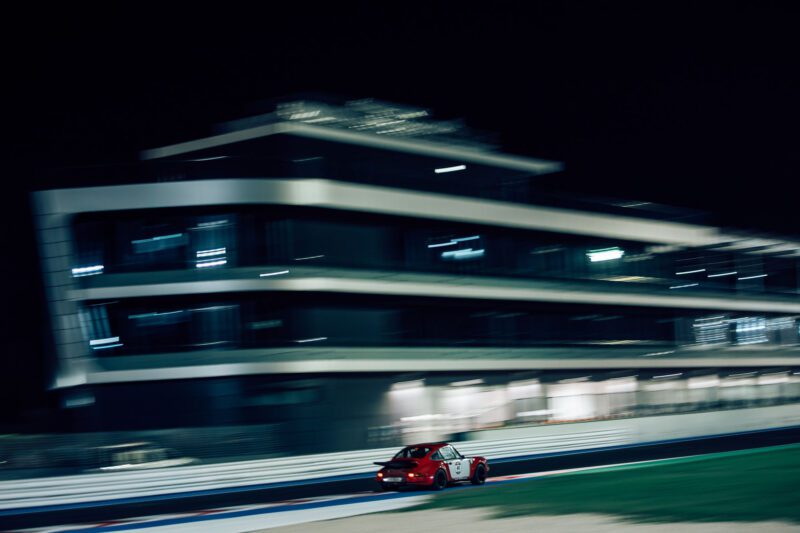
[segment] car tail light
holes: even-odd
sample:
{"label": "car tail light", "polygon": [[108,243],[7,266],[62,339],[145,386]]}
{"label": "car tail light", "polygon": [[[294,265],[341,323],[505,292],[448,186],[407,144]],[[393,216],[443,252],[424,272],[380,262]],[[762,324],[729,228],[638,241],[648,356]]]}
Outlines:
{"label": "car tail light", "polygon": [[383,474],[382,472],[378,472],[377,475],[377,477],[381,478],[382,476],[383,478]]}
{"label": "car tail light", "polygon": [[407,474],[408,478],[413,478],[415,474],[412,472],[410,472]]}

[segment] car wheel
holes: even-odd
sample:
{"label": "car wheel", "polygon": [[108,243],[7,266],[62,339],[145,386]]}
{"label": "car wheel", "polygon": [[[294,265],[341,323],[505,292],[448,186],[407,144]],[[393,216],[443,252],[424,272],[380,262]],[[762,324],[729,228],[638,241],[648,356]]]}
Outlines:
{"label": "car wheel", "polygon": [[475,472],[471,479],[471,483],[474,485],[481,485],[485,483],[486,479],[486,470],[483,464],[479,464],[476,468]]}
{"label": "car wheel", "polygon": [[442,470],[438,470],[433,480],[432,487],[435,490],[443,490],[447,485],[447,474]]}

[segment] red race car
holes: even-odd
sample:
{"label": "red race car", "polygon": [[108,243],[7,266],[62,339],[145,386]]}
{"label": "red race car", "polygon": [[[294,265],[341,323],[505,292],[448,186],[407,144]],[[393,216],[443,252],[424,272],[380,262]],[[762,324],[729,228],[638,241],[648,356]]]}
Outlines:
{"label": "red race car", "polygon": [[438,490],[444,489],[448,484],[468,480],[475,485],[480,485],[485,482],[489,468],[487,460],[483,457],[464,457],[452,446],[447,443],[428,443],[405,447],[389,461],[375,463],[383,468],[375,475],[381,490],[398,489],[402,487],[428,487]]}

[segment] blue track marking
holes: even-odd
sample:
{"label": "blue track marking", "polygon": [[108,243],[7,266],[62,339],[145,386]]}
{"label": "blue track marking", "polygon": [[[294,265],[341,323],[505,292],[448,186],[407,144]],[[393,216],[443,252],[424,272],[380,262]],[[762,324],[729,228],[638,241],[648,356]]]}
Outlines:
{"label": "blue track marking", "polygon": [[[421,492],[398,493],[356,497],[349,499],[340,499],[300,504],[275,506],[267,508],[236,511],[213,514],[164,519],[145,522],[103,527],[92,527],[81,529],[69,530],[76,533],[125,531],[130,530],[207,521],[277,513],[288,511],[300,511],[341,505],[380,501],[419,496]],[[462,488],[473,488],[471,487],[458,487]]]}
{"label": "blue track marking", "polygon": [[[175,518],[157,519],[144,522],[78,529],[69,529],[70,533],[83,533],[96,532],[100,533],[131,530],[216,520],[221,520],[242,517],[278,513],[289,511],[298,511],[353,504],[399,499],[417,496],[425,495],[427,491],[419,489],[387,494],[376,494],[297,504],[279,505],[271,507],[227,512],[223,511],[213,514],[189,516]],[[538,478],[516,478],[512,479],[492,482],[492,486],[533,480]],[[462,485],[448,487],[447,491],[477,489],[482,486]]]}

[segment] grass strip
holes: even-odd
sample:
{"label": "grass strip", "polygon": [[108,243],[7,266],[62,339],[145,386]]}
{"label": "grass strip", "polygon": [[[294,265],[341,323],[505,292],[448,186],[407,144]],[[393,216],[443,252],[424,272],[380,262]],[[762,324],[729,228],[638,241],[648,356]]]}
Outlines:
{"label": "grass strip", "polygon": [[638,522],[709,521],[747,521],[780,520],[800,523],[800,445],[788,445],[753,450],[719,453],[693,457],[562,474],[470,490],[446,492],[426,503],[411,509],[493,507],[497,517],[544,514],[603,513]]}

